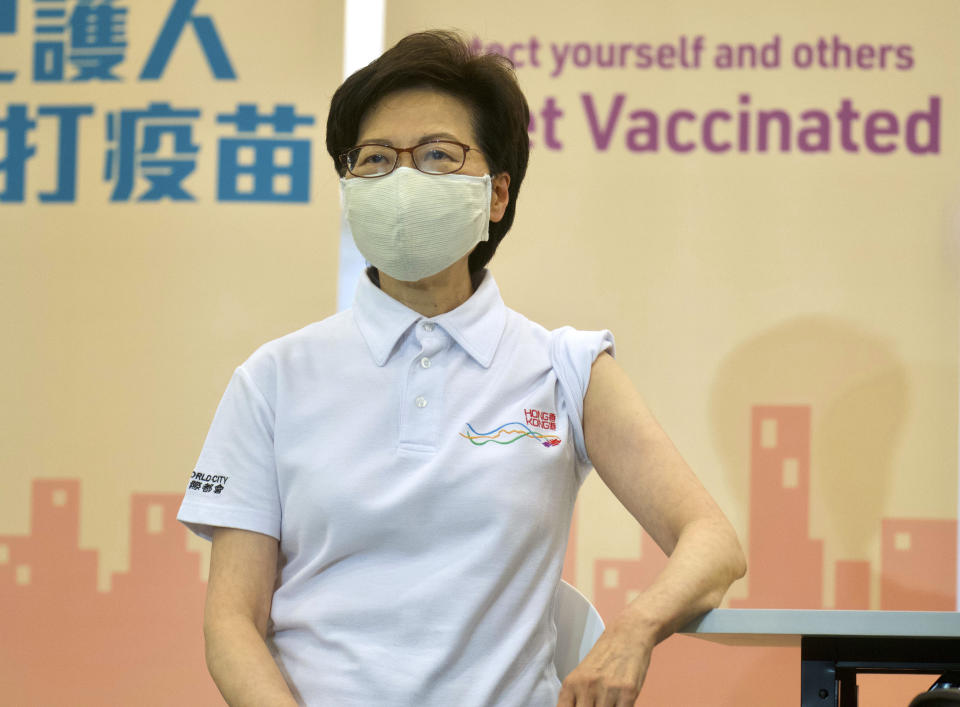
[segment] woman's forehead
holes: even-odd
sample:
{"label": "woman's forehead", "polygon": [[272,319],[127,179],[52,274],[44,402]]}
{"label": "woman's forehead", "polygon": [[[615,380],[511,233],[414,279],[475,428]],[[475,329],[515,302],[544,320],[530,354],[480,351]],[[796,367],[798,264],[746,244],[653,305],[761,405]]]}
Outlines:
{"label": "woman's forehead", "polygon": [[430,89],[417,88],[393,92],[380,99],[365,115],[361,122],[358,134],[359,141],[373,140],[408,145],[431,139],[451,139],[474,144],[471,113],[466,103],[458,98],[446,93]]}

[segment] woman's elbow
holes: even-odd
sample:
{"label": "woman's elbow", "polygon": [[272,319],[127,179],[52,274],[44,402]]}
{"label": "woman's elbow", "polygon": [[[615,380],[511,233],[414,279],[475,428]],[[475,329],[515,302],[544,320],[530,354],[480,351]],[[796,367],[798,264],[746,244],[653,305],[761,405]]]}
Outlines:
{"label": "woman's elbow", "polygon": [[735,536],[733,549],[730,563],[732,572],[732,579],[731,584],[736,581],[743,578],[746,574],[747,570],[747,562],[745,554],[737,538]]}
{"label": "woman's elbow", "polygon": [[717,575],[722,578],[719,583],[718,592],[712,597],[715,609],[719,605],[727,591],[732,584],[746,575],[747,567],[746,557],[735,531],[725,518],[723,525],[725,538],[722,544],[722,551],[718,554],[722,558],[720,564],[721,568]]}

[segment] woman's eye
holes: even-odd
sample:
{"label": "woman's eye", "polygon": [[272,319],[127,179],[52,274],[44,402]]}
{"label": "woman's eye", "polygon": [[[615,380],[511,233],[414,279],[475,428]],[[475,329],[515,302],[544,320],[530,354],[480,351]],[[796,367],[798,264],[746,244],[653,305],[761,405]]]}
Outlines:
{"label": "woman's eye", "polygon": [[430,150],[427,154],[427,159],[432,161],[451,160],[452,158],[449,154],[441,149],[435,148]]}
{"label": "woman's eye", "polygon": [[381,153],[373,153],[371,154],[362,155],[360,162],[362,164],[373,164],[381,162],[385,159],[384,155]]}

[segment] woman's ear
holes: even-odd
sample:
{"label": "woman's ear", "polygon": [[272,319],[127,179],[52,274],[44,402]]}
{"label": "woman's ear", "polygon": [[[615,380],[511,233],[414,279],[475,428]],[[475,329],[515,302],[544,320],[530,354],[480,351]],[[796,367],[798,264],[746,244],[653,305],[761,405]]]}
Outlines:
{"label": "woman's ear", "polygon": [[490,221],[496,223],[502,219],[509,201],[509,195],[510,175],[505,171],[491,177],[492,183],[492,192],[490,208]]}

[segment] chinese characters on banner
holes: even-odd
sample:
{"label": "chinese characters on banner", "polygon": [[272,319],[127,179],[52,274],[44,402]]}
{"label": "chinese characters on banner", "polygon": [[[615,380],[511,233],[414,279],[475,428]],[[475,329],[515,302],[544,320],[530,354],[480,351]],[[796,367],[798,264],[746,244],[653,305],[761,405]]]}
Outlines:
{"label": "chinese characters on banner", "polygon": [[[303,129],[315,125],[315,119],[287,103],[265,106],[243,101],[214,111],[160,100],[107,111],[92,103],[31,104],[15,101],[0,105],[0,203],[22,203],[34,197],[41,203],[83,201],[77,191],[80,133],[103,142],[102,180],[109,185],[109,202],[194,201],[195,197],[185,182],[195,170],[202,151],[194,127],[206,117],[222,129],[216,144],[216,200],[225,202],[304,203],[310,201],[311,143]],[[31,74],[8,69],[9,50],[1,52],[0,83],[154,82],[161,79],[171,58],[184,42],[195,41],[214,81],[237,81],[238,75],[214,18],[204,13],[200,0],[174,0],[141,67],[131,67],[127,55],[127,25],[136,6],[111,0],[0,0],[0,48],[20,32],[32,32]],[[43,189],[30,184],[30,161],[41,158],[55,161],[56,180],[54,189]],[[33,135],[48,120],[55,128],[56,140],[35,143]]]}

